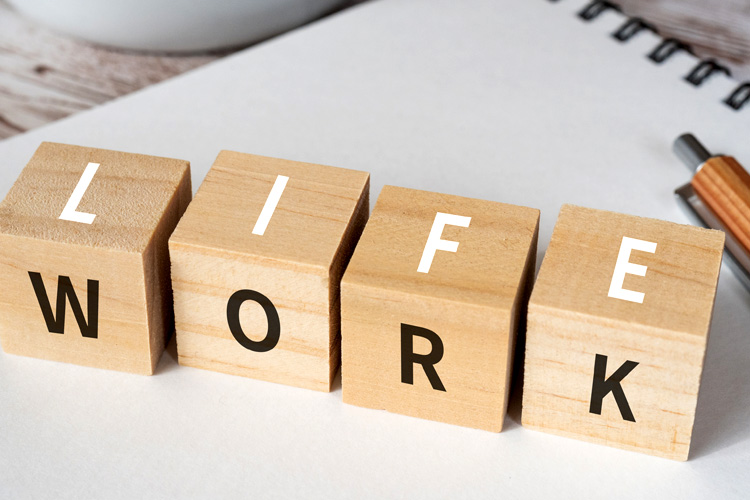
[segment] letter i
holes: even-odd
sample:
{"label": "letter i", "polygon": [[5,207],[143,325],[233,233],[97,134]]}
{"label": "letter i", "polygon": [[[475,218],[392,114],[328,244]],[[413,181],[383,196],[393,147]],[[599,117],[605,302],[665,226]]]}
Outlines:
{"label": "letter i", "polygon": [[262,236],[266,229],[274,212],[287,183],[290,177],[278,175],[259,217],[252,231],[253,234]]}

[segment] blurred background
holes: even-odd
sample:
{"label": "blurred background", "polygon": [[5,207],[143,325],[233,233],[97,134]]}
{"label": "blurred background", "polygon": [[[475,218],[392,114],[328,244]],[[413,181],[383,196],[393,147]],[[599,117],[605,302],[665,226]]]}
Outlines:
{"label": "blurred background", "polygon": [[[0,0],[0,140],[103,103],[226,56],[248,46],[367,0]],[[626,15],[642,17],[656,26],[662,36],[678,38],[690,44],[699,57],[716,59],[727,66],[737,80],[750,80],[750,0],[618,0]]]}

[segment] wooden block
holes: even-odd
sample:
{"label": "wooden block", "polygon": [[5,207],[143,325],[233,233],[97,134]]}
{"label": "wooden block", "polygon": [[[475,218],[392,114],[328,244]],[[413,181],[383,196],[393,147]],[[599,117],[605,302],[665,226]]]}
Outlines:
{"label": "wooden block", "polygon": [[530,301],[526,347],[522,423],[528,428],[679,460],[687,460],[700,381],[724,243],[723,232],[597,210],[564,205],[559,216]]}
{"label": "wooden block", "polygon": [[516,334],[530,281],[533,277],[539,218],[539,210],[499,203],[415,190],[385,186],[342,281],[342,381],[344,402],[449,423],[500,432],[506,412]]}
{"label": "wooden block", "polygon": [[43,142],[0,205],[0,286],[3,292],[0,302],[0,338],[4,352],[142,374],[153,374],[172,326],[171,291],[167,240],[191,199],[190,169],[187,161]]}
{"label": "wooden block", "polygon": [[340,278],[366,222],[369,211],[369,174],[364,172],[224,151],[219,155],[169,242],[172,264],[178,355],[180,364],[328,392],[340,360]]}

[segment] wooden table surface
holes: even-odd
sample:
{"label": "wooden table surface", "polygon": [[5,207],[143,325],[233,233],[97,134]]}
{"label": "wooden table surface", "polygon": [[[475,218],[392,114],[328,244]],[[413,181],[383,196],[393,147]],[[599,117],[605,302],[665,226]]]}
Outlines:
{"label": "wooden table surface", "polygon": [[655,25],[663,37],[673,37],[689,43],[697,55],[704,58],[715,58],[723,64],[727,65],[736,79],[744,81],[750,80],[750,0],[617,0],[627,15],[642,17]]}
{"label": "wooden table surface", "polygon": [[[0,0],[0,140],[102,103],[210,62],[227,54],[223,53],[173,56],[120,52],[69,38],[22,18]],[[645,18],[655,24],[663,36],[679,38],[691,44],[700,57],[715,57],[728,66],[738,80],[750,80],[750,0],[617,0],[626,14]]]}

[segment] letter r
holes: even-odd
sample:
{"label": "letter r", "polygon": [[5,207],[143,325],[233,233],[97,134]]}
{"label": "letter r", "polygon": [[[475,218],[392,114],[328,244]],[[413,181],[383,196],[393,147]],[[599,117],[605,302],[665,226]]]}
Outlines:
{"label": "letter r", "polygon": [[[413,385],[414,373],[414,364],[418,364],[422,365],[424,371],[433,389],[445,392],[446,390],[435,368],[436,364],[441,361],[444,353],[444,348],[443,343],[439,336],[433,331],[428,329],[401,323],[401,379],[402,383]],[[429,341],[431,345],[431,350],[429,354],[418,354],[414,353],[413,344],[413,340],[416,335]]]}

